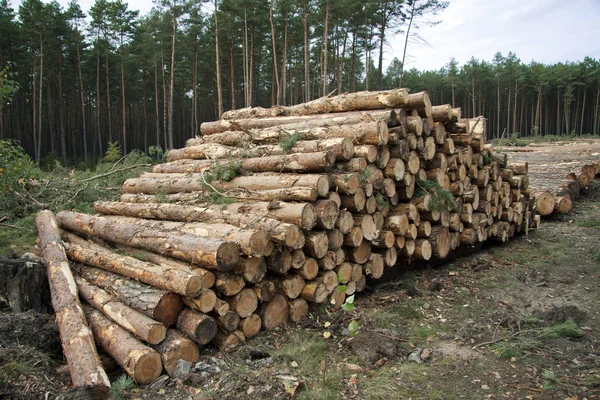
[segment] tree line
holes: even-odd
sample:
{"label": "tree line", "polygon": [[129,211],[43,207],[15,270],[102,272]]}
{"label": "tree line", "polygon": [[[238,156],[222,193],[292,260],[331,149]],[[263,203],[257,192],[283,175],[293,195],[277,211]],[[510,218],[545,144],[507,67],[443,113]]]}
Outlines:
{"label": "tree line", "polygon": [[390,38],[402,31],[407,39],[420,39],[418,28],[424,24],[435,24],[434,17],[449,4],[440,0],[208,0],[200,2],[185,0],[156,0],[152,11],[142,16],[121,0],[96,0],[86,16],[74,0],[64,9],[56,1],[24,0],[16,12],[5,0],[0,0],[0,65],[6,82],[14,82],[18,88],[9,102],[0,105],[0,139],[16,138],[37,162],[47,155],[57,156],[64,164],[90,166],[100,159],[111,142],[119,142],[123,152],[139,149],[146,152],[154,145],[164,149],[183,146],[185,139],[198,135],[200,122],[217,119],[224,110],[251,106],[292,105],[328,94],[393,88],[401,85],[414,91],[428,90],[434,103],[451,103],[462,108],[465,116],[484,114],[489,117],[488,126],[493,135],[567,132],[590,133],[598,131],[598,60],[549,66],[536,63],[524,64],[512,53],[505,57],[498,55],[491,63],[473,59],[461,67],[453,60],[438,71],[403,70],[404,53],[383,70],[384,57]]}

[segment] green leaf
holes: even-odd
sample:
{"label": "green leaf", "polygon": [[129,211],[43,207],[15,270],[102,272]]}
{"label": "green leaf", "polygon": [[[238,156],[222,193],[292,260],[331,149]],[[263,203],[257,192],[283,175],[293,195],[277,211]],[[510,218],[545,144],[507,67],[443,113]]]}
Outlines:
{"label": "green leaf", "polygon": [[359,326],[358,322],[355,320],[354,320],[350,322],[348,326],[348,330],[350,334],[350,336],[354,336],[357,334]]}
{"label": "green leaf", "polygon": [[353,295],[349,296],[346,300],[346,303],[350,303],[348,304],[354,303],[355,297],[354,293]]}
{"label": "green leaf", "polygon": [[345,311],[350,312],[354,310],[355,308],[354,304],[352,303],[345,303],[342,305],[342,309]]}
{"label": "green leaf", "polygon": [[336,287],[336,291],[339,292],[344,292],[349,288],[345,285],[339,285]]}

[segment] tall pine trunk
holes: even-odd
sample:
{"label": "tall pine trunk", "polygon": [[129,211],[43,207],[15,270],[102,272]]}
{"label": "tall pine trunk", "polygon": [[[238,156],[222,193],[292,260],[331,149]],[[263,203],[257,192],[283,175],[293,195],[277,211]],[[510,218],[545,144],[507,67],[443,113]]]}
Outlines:
{"label": "tall pine trunk", "polygon": [[580,125],[579,134],[582,135],[583,133],[584,125],[585,107],[586,103],[586,99],[587,85],[584,85],[583,90],[582,110],[581,113],[581,121]]}
{"label": "tall pine trunk", "polygon": [[288,35],[288,13],[287,8],[284,12],[284,26],[283,51],[281,63],[281,93],[282,105],[286,105],[286,97],[287,75],[287,57]]}
{"label": "tall pine trunk", "polygon": [[148,129],[147,106],[147,70],[145,65],[142,71],[143,98],[143,123],[144,135],[143,139],[144,147],[144,152],[148,152]]}
{"label": "tall pine trunk", "polygon": [[310,55],[309,50],[308,13],[308,1],[304,0],[303,12],[302,17],[302,22],[304,30],[304,71],[305,77],[304,88],[305,86],[304,101],[306,102],[311,100],[310,91]]}
{"label": "tall pine trunk", "polygon": [[122,114],[121,119],[122,126],[123,154],[126,155],[127,153],[127,139],[126,112],[125,89],[124,66],[124,53],[123,44],[121,39],[121,47],[120,51],[121,55],[121,104],[122,108],[121,110]]}
{"label": "tall pine trunk", "polygon": [[154,96],[155,120],[155,126],[156,146],[161,146],[160,139],[160,124],[159,101],[159,96],[158,73],[158,60],[154,59]]}
{"label": "tall pine trunk", "polygon": [[271,31],[273,63],[273,77],[274,85],[272,85],[272,91],[275,96],[271,96],[276,98],[276,104],[279,105],[281,104],[281,95],[279,78],[278,73],[277,53],[276,49],[276,45],[275,30],[273,18],[273,0],[270,3],[269,16]]}
{"label": "tall pine trunk", "polygon": [[323,96],[327,96],[328,80],[328,33],[329,11],[329,0],[325,0],[325,19],[324,23],[323,46],[323,76],[322,83],[323,87],[322,92],[323,92]]}
{"label": "tall pine trunk", "polygon": [[215,8],[214,12],[215,26],[215,49],[216,71],[217,90],[218,102],[218,118],[220,119],[223,112],[222,84],[221,83],[220,60],[219,38],[218,27],[218,0],[214,0]]}
{"label": "tall pine trunk", "polygon": [[177,14],[175,4],[172,11],[173,15],[172,28],[172,41],[170,69],[169,99],[168,100],[168,148],[169,150],[174,148],[173,116],[173,102],[174,80],[175,58],[175,50],[177,27]]}

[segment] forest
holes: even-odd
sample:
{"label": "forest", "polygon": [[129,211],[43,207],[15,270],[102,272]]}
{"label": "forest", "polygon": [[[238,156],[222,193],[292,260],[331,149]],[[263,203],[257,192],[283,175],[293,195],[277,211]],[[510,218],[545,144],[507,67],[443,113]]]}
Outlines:
{"label": "forest", "polygon": [[[251,106],[292,105],[329,94],[406,87],[412,92],[427,90],[434,104],[448,103],[462,108],[463,117],[487,116],[489,137],[599,133],[600,60],[587,57],[583,60],[550,65],[519,59],[515,53],[498,54],[490,61],[473,58],[461,66],[454,58],[438,70],[422,71],[403,67],[403,59],[410,56],[410,43],[436,40],[419,36],[419,27],[436,24],[449,2],[437,0],[271,0],[156,1],[151,12],[143,16],[121,0],[97,0],[86,15],[74,0],[64,9],[56,1],[24,0],[16,11],[6,0],[0,0],[0,93],[11,100],[0,104],[0,139],[16,139],[39,165],[56,162],[81,168],[94,166],[107,150],[109,143],[118,142],[123,154],[136,149],[150,153],[183,146],[185,139],[198,135],[201,122],[218,119],[224,110]],[[392,38],[403,41],[402,54],[389,54],[388,45]],[[384,68],[386,57],[394,59]]]}

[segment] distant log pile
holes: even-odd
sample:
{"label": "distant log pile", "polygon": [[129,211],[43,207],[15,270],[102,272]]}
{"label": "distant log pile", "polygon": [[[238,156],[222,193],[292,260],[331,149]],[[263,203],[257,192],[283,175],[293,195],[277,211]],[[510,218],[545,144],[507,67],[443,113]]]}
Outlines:
{"label": "distant log pile", "polygon": [[448,105],[432,106],[426,92],[410,94],[404,89],[382,92],[363,92],[323,98],[299,106],[229,111],[223,120],[201,124],[203,136],[189,140],[185,148],[169,152],[169,162],[124,183],[121,202],[95,202],[98,217],[70,211],[59,212],[56,217],[73,271],[81,299],[87,303],[79,312],[86,315],[97,341],[136,381],[143,383],[154,379],[163,367],[171,374],[178,358],[197,360],[196,346],[211,343],[226,350],[265,330],[307,318],[310,303],[324,303],[337,310],[348,297],[364,290],[368,278],[379,279],[387,268],[401,267],[414,261],[446,258],[456,248],[490,240],[504,242],[517,233],[539,226],[539,210],[554,209],[553,194],[530,190],[526,164],[508,164],[506,154],[495,153],[485,142],[486,118],[462,119],[460,111]]}

